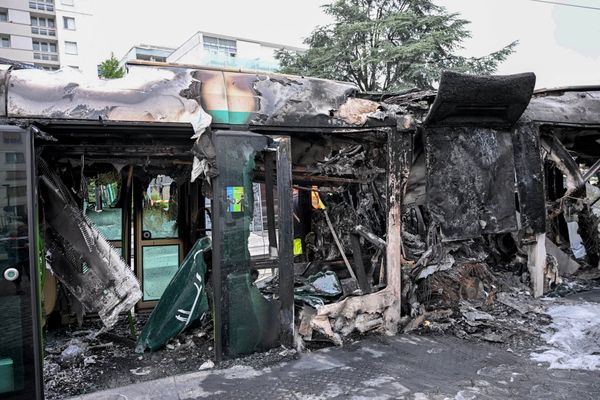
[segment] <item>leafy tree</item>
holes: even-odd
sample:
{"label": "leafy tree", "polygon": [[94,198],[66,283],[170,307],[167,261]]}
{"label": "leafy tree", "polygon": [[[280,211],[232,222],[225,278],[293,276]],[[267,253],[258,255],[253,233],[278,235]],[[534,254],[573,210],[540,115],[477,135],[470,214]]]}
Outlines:
{"label": "leafy tree", "polygon": [[437,5],[431,0],[337,0],[323,7],[326,13],[333,17],[334,24],[317,27],[305,41],[309,48],[306,52],[298,53],[280,49],[276,55],[281,64],[280,72],[355,82],[362,91],[392,91],[415,87],[430,88],[438,80],[442,70],[450,70],[480,74],[490,74],[513,52],[519,42],[514,42],[495,52],[479,58],[469,58],[457,55],[463,40],[470,37],[470,32],[466,27],[469,22]]}
{"label": "leafy tree", "polygon": [[119,65],[119,60],[115,57],[113,53],[111,53],[111,57],[105,60],[100,64],[99,69],[99,76],[102,78],[109,79],[122,78],[125,74],[125,69]]}

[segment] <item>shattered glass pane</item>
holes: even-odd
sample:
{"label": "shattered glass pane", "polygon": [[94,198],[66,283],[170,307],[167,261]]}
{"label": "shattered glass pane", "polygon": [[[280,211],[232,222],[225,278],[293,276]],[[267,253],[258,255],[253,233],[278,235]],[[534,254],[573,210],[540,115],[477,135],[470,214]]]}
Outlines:
{"label": "shattered glass pane", "polygon": [[0,166],[0,320],[2,324],[2,331],[0,335],[0,398],[34,398],[36,389],[33,375],[35,368],[33,343],[38,340],[33,322],[38,316],[32,316],[32,302],[35,297],[32,286],[32,281],[29,256],[30,246],[36,246],[30,231],[30,217],[27,204],[29,195],[28,182],[31,172],[31,166],[26,157],[30,139],[27,131],[14,127],[2,126],[0,130]]}
{"label": "shattered glass pane", "polygon": [[169,176],[159,175],[151,181],[144,195],[143,204],[142,219],[143,231],[150,236],[143,239],[153,239],[174,238],[178,236],[177,227],[177,185]]}
{"label": "shattered glass pane", "polygon": [[106,208],[97,212],[88,208],[86,215],[88,218],[105,237],[107,240],[116,241],[120,241],[121,237],[122,221],[121,223],[122,212],[121,208]]}

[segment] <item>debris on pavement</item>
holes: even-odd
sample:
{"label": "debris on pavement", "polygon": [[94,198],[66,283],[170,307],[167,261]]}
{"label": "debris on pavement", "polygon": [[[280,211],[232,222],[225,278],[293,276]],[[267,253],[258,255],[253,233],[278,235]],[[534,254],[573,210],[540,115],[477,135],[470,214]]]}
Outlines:
{"label": "debris on pavement", "polygon": [[[48,130],[36,141],[40,213],[41,256],[56,286],[46,288],[45,384],[49,399],[181,373],[246,365],[263,367],[327,345],[343,346],[369,334],[451,335],[466,341],[488,342],[523,354],[539,347],[534,359],[551,363],[552,368],[596,368],[596,325],[583,323],[596,307],[562,308],[561,297],[592,288],[600,277],[599,90],[575,88],[534,92],[536,75],[474,76],[444,71],[437,91],[412,91],[375,100],[360,97],[352,84],[318,79],[173,66],[138,65],[130,78],[88,86],[69,81],[61,71],[48,81],[44,72],[11,71],[6,117],[12,123]],[[54,98],[36,101],[28,96],[35,84],[48,89]],[[565,340],[567,326],[591,341],[587,344]],[[264,253],[250,252],[250,240],[260,232]],[[143,257],[157,264],[146,270]],[[133,75],[151,77],[131,82]]]}

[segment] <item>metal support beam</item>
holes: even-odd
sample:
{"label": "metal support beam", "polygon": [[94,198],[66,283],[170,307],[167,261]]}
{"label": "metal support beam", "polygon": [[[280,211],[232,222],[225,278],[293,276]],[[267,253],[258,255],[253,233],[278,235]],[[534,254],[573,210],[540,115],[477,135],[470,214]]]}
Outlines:
{"label": "metal support beam", "polygon": [[131,210],[133,187],[133,165],[129,165],[127,172],[127,176],[125,178],[125,190],[123,191],[124,197],[121,202],[122,204],[122,234],[121,238],[122,256],[126,263],[131,266],[131,226],[132,208]]}
{"label": "metal support beam", "polygon": [[269,249],[269,253],[271,257],[276,257],[278,253],[277,248],[277,243],[275,223],[274,191],[274,176],[275,158],[273,152],[268,151],[264,153],[265,173],[265,184],[266,196],[267,218]]}
{"label": "metal support beam", "polygon": [[293,291],[294,281],[293,254],[293,209],[292,186],[291,159],[291,141],[289,137],[283,137],[279,140],[277,154],[277,188],[279,212],[279,297],[281,304],[280,316],[281,326],[280,339],[282,345],[290,347],[294,345],[294,295]]}
{"label": "metal support beam", "polygon": [[351,241],[354,266],[359,286],[363,294],[371,293],[372,289],[367,278],[362,258],[362,253],[361,249],[359,236],[356,234],[350,234]]}

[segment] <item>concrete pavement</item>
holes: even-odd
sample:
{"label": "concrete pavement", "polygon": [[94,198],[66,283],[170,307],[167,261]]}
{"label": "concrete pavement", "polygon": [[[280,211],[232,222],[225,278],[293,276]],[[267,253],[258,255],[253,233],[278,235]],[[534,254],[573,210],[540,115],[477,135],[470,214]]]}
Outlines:
{"label": "concrete pavement", "polygon": [[204,371],[142,383],[74,398],[79,400],[222,399],[412,399],[418,400],[459,399],[598,399],[600,395],[600,373],[593,371],[549,370],[546,365],[537,364],[530,360],[528,354],[519,355],[495,345],[465,341],[451,336],[425,337],[410,335],[402,335],[394,337],[371,337],[344,348],[330,348],[304,354],[298,359],[275,367],[258,370],[244,366],[236,366],[228,369]]}

